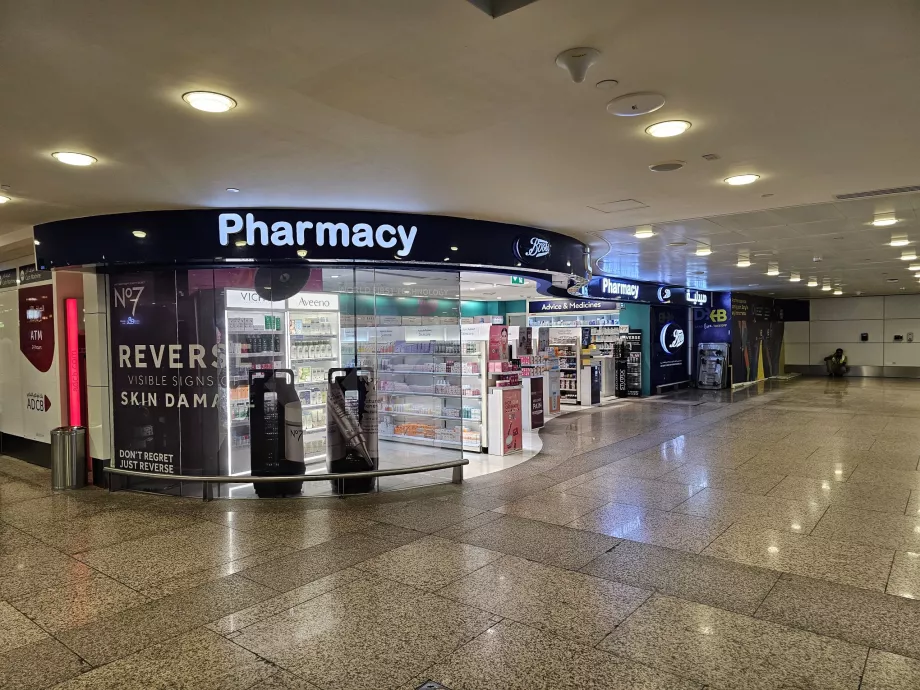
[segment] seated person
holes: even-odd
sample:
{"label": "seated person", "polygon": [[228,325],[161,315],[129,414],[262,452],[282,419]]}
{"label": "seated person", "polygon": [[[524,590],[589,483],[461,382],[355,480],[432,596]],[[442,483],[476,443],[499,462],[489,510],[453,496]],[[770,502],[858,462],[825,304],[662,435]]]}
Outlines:
{"label": "seated person", "polygon": [[842,376],[848,372],[849,368],[847,365],[847,358],[842,349],[837,347],[835,353],[824,358],[827,368],[828,376]]}

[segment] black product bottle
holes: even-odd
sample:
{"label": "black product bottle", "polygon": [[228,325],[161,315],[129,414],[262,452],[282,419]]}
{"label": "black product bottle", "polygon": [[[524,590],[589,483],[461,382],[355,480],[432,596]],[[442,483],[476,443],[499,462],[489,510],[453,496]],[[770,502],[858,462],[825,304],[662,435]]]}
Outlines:
{"label": "black product bottle", "polygon": [[[251,449],[251,472],[253,476],[268,476],[301,475],[305,470],[304,462],[293,462],[285,459],[284,444],[284,408],[286,404],[299,401],[294,382],[293,371],[282,369],[258,369],[249,371]],[[255,491],[259,497],[273,497],[301,494],[303,481],[254,483]]]}

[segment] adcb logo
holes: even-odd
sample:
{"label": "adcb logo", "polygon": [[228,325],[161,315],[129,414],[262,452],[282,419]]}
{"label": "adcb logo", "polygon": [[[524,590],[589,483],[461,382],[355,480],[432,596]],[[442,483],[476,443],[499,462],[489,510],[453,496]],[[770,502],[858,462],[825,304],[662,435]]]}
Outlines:
{"label": "adcb logo", "polygon": [[51,401],[46,395],[38,393],[27,393],[26,400],[26,408],[30,410],[41,412],[45,412],[49,410],[51,406]]}

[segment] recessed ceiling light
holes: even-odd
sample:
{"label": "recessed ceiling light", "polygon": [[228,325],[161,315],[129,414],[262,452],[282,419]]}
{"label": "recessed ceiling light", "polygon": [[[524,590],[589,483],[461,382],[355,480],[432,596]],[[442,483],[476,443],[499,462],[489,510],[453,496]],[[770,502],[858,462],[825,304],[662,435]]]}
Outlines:
{"label": "recessed ceiling light", "polygon": [[908,270],[913,271],[920,271],[920,264],[911,264],[908,266]]}
{"label": "recessed ceiling light", "polygon": [[797,272],[791,272],[790,277],[790,282],[799,282],[801,281],[801,277],[799,273]]}
{"label": "recessed ceiling light", "polygon": [[673,247],[682,247],[687,245],[688,243],[684,241],[674,241],[676,242],[671,242],[666,246]]}
{"label": "recessed ceiling light", "polygon": [[38,246],[39,244],[40,246],[40,241],[36,239],[34,241],[34,245]]}
{"label": "recessed ceiling light", "polygon": [[816,287],[818,286],[818,282],[816,278],[814,277],[810,277],[808,282],[807,285],[809,287]]}
{"label": "recessed ceiling light", "polygon": [[742,174],[728,177],[723,180],[728,184],[734,186],[747,185],[757,181],[761,177],[756,174]]}
{"label": "recessed ceiling light", "polygon": [[232,193],[239,193],[241,189],[233,187],[229,187],[225,189],[227,190],[225,191]]}
{"label": "recessed ceiling light", "polygon": [[85,154],[73,152],[55,152],[50,155],[60,162],[68,165],[86,167],[98,162],[95,157]]}
{"label": "recessed ceiling light", "polygon": [[843,294],[843,291],[839,289],[837,289],[833,291],[833,293],[834,295],[839,296]]}
{"label": "recessed ceiling light", "polygon": [[238,102],[228,96],[214,92],[200,91],[196,91],[183,94],[182,99],[192,107],[199,110],[207,112],[216,113],[226,112],[236,107]]}
{"label": "recessed ceiling light", "polygon": [[749,284],[748,287],[756,287],[760,285],[759,283],[752,283],[754,284]]}
{"label": "recessed ceiling light", "polygon": [[410,294],[410,291],[408,290],[403,290],[403,294]]}
{"label": "recessed ceiling light", "polygon": [[712,250],[710,246],[701,245],[697,248],[695,252],[696,256],[708,256],[712,254]]}
{"label": "recessed ceiling light", "polygon": [[415,283],[417,282],[410,281],[408,282],[403,282],[404,287],[405,286],[409,286],[417,284]]}
{"label": "recessed ceiling light", "polygon": [[873,226],[882,227],[893,225],[898,222],[898,218],[892,212],[887,214],[878,214],[871,223]]}
{"label": "recessed ceiling light", "polygon": [[779,270],[778,263],[774,262],[770,262],[768,265],[768,269],[766,274],[769,276],[775,276],[779,275]]}
{"label": "recessed ceiling light", "polygon": [[892,235],[890,243],[889,242],[890,246],[895,247],[905,246],[909,244],[909,238],[905,235]]}
{"label": "recessed ceiling light", "polygon": [[738,256],[737,266],[743,268],[750,267],[751,263],[749,254],[745,252],[741,252]]}
{"label": "recessed ceiling light", "polygon": [[645,132],[654,137],[659,138],[664,138],[677,136],[688,130],[691,126],[691,122],[680,120],[662,121],[645,128]]}
{"label": "recessed ceiling light", "polygon": [[456,246],[452,246],[449,248],[453,251],[458,251],[458,247]]}
{"label": "recessed ceiling light", "polygon": [[901,260],[912,261],[916,260],[917,256],[916,251],[912,250],[908,250],[903,252],[902,251]]}
{"label": "recessed ceiling light", "polygon": [[828,284],[824,284],[821,289],[823,290],[821,291],[831,291],[832,287]]}
{"label": "recessed ceiling light", "polygon": [[618,80],[614,79],[606,79],[597,82],[595,86],[599,89],[613,89],[619,84]]}
{"label": "recessed ceiling light", "polygon": [[330,278],[335,279],[341,277],[338,275],[330,275]]}
{"label": "recessed ceiling light", "polygon": [[245,240],[238,240],[233,243],[237,247],[243,247],[247,246],[247,241]]}
{"label": "recessed ceiling light", "polygon": [[147,235],[146,231],[142,230],[136,230],[132,231],[133,236],[137,238],[145,238]]}
{"label": "recessed ceiling light", "polygon": [[445,257],[444,260],[446,262],[448,262],[450,260],[449,257]]}
{"label": "recessed ceiling light", "polygon": [[304,249],[301,249],[296,252],[298,257],[303,258],[307,256],[308,252],[308,251]]}
{"label": "recessed ceiling light", "polygon": [[642,239],[653,237],[655,233],[652,225],[642,225],[635,228],[634,237]]}
{"label": "recessed ceiling light", "polygon": [[11,198],[9,197],[0,195],[0,204],[4,204],[10,202]]}

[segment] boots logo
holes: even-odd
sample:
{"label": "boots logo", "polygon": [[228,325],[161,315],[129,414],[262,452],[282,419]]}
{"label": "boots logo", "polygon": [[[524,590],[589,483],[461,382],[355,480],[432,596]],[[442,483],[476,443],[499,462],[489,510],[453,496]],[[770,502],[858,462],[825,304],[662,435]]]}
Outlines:
{"label": "boots logo", "polygon": [[26,408],[30,410],[41,412],[46,412],[50,410],[51,406],[51,401],[46,395],[38,393],[27,393],[26,400]]}
{"label": "boots logo", "polygon": [[675,325],[674,322],[669,322],[660,330],[659,342],[664,352],[668,355],[673,355],[677,349],[681,347],[685,341],[685,335],[683,330]]}
{"label": "boots logo", "polygon": [[548,239],[534,235],[527,235],[516,238],[514,245],[514,252],[518,259],[525,264],[542,264],[551,252],[551,245]]}

